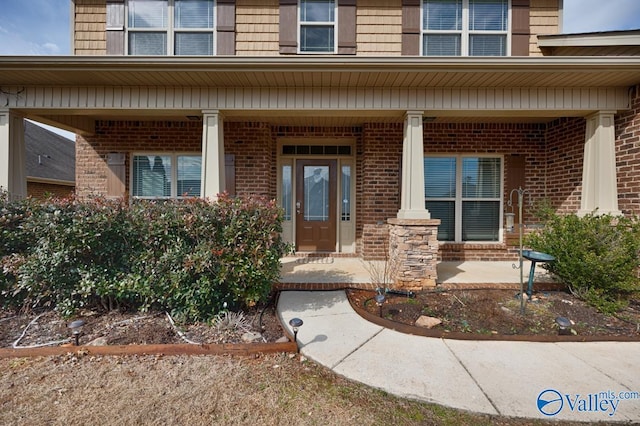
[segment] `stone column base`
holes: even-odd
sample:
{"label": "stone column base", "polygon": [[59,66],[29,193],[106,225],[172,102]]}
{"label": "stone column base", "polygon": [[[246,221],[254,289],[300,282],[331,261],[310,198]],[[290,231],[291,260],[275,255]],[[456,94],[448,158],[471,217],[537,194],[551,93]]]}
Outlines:
{"label": "stone column base", "polygon": [[437,231],[441,221],[437,219],[407,219],[389,218],[388,222],[389,226],[389,260],[392,279],[396,288],[407,290],[419,290],[435,287],[437,276],[437,256],[438,250]]}

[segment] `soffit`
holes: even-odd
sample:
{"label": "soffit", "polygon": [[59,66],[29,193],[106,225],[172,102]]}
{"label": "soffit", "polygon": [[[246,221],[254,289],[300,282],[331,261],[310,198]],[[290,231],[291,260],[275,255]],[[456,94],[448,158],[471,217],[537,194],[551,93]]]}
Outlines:
{"label": "soffit", "polygon": [[56,57],[39,56],[27,57],[6,57],[0,57],[0,84],[2,88],[26,86],[139,86],[224,87],[349,88],[461,87],[629,87],[640,83],[640,57],[537,57],[477,58],[371,57],[215,57],[209,58],[159,57],[78,57],[74,56]]}

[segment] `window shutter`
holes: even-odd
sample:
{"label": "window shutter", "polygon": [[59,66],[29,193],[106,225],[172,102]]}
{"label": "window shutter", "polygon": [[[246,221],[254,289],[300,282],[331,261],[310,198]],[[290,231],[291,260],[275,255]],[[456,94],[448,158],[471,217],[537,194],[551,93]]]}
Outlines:
{"label": "window shutter", "polygon": [[235,156],[232,154],[225,154],[225,185],[226,185],[225,189],[228,194],[232,196],[236,195],[235,169]]}
{"label": "window shutter", "polygon": [[125,26],[125,13],[124,0],[107,0],[106,9],[106,55],[124,55],[125,39],[124,24]]}
{"label": "window shutter", "polygon": [[530,23],[530,0],[512,0],[512,26],[511,49],[511,56],[529,56]]}
{"label": "window shutter", "polygon": [[420,41],[420,35],[421,31],[420,24],[420,0],[402,0],[402,55],[419,55]]}
{"label": "window shutter", "polygon": [[338,0],[338,54],[351,55],[356,55],[356,0]]}
{"label": "window shutter", "polygon": [[[517,154],[505,156],[505,169],[506,177],[505,198],[508,200],[512,190],[520,188],[526,188],[525,171],[526,160],[525,156]],[[514,208],[515,218],[515,223],[519,223],[518,209]],[[514,207],[517,205],[517,200],[514,200]]]}
{"label": "window shutter", "polygon": [[217,26],[217,38],[216,55],[235,55],[235,0],[217,0]]}
{"label": "window shutter", "polygon": [[297,18],[298,0],[280,0],[279,27],[279,38],[280,54],[297,54]]}

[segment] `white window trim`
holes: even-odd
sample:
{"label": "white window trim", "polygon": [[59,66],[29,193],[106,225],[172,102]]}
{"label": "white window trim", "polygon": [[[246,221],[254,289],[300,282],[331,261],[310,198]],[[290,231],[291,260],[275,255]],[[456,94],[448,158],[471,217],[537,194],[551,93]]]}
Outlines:
{"label": "white window trim", "polygon": [[424,57],[424,35],[433,34],[461,34],[460,56],[469,56],[469,45],[470,35],[474,34],[487,35],[506,35],[505,56],[511,56],[512,11],[512,1],[508,0],[508,10],[507,27],[506,31],[473,31],[469,30],[470,23],[469,12],[469,0],[462,0],[462,28],[460,31],[446,30],[426,30],[423,28],[424,22],[424,0],[421,0],[420,9],[420,26],[421,30],[420,39],[420,55]]}
{"label": "white window trim", "polygon": [[[454,198],[436,197],[427,199],[430,201],[454,201],[454,205],[455,223],[454,227],[455,239],[452,241],[446,241],[443,243],[468,244],[498,244],[503,243],[504,205],[504,155],[496,154],[492,154],[470,153],[466,154],[448,153],[438,153],[432,154],[426,153],[423,158],[456,158],[456,180],[455,184],[456,190],[456,195]],[[465,158],[496,158],[500,159],[499,198],[466,198],[462,197],[462,160]],[[462,236],[462,203],[469,200],[478,201],[499,201],[499,212],[498,241],[463,241]],[[425,193],[425,203],[427,200]]]}
{"label": "white window trim", "polygon": [[[132,199],[160,200],[181,199],[197,198],[199,196],[181,196],[177,194],[178,182],[178,174],[177,159],[181,156],[198,156],[202,157],[202,152],[193,152],[187,151],[183,152],[151,151],[137,151],[131,153],[130,156],[129,190]],[[166,156],[171,157],[171,196],[133,196],[134,180],[134,163],[133,159],[137,156]],[[201,182],[201,189],[202,187],[202,180]]]}
{"label": "white window trim", "polygon": [[[328,54],[337,54],[338,38],[338,4],[339,0],[334,0],[334,21],[315,21],[311,22],[305,21],[301,21],[301,4],[303,0],[298,0],[297,21],[297,39],[298,53],[301,54],[317,55]],[[333,49],[331,52],[320,52],[306,51],[302,50],[301,39],[301,30],[302,26],[333,26],[334,33],[333,42],[334,40]]]}
{"label": "white window trim", "polygon": [[212,56],[216,55],[216,34],[217,8],[216,0],[213,0],[214,19],[213,24],[213,28],[207,29],[187,28],[182,28],[177,31],[174,26],[174,8],[175,0],[167,0],[168,6],[167,16],[168,28],[129,28],[129,1],[125,1],[125,15],[124,19],[125,39],[125,55],[129,56],[129,33],[154,32],[163,32],[167,34],[167,51],[166,56],[180,56],[175,54],[175,36],[176,32],[181,33],[189,32],[198,33],[207,33],[211,32],[212,36],[212,53],[200,56]]}

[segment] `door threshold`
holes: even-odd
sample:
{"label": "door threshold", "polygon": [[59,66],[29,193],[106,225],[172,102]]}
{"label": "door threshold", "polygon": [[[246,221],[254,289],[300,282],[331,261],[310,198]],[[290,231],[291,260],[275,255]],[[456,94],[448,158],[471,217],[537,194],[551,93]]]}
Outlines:
{"label": "door threshold", "polygon": [[300,258],[315,257],[333,257],[352,258],[356,258],[361,257],[359,254],[355,253],[328,252],[311,252],[297,251],[292,254],[288,255],[291,256]]}

